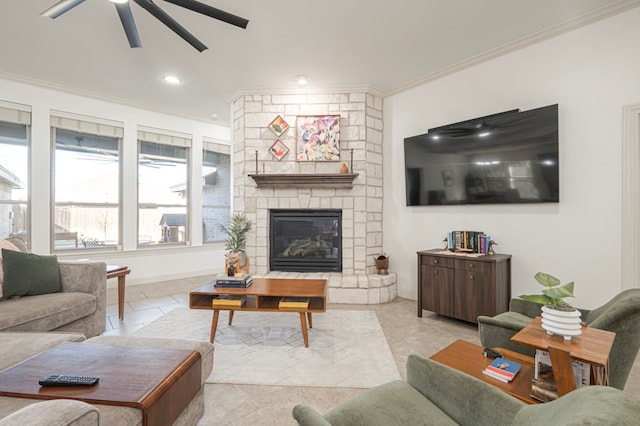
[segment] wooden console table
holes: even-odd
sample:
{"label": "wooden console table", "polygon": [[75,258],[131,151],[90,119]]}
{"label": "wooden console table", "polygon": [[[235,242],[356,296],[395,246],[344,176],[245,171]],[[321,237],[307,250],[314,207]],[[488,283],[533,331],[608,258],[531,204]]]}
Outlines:
{"label": "wooden console table", "polygon": [[593,368],[602,368],[604,372],[603,377],[605,382],[598,382],[599,375],[592,374],[592,384],[608,385],[608,370],[609,354],[615,338],[615,333],[593,328],[583,327],[581,336],[572,336],[572,340],[565,340],[560,336],[550,336],[541,326],[541,317],[537,317],[511,338],[514,342],[538,349],[548,351],[551,359],[552,368],[559,396],[564,395],[576,389],[571,358],[591,364]]}
{"label": "wooden console table", "polygon": [[131,271],[127,266],[107,265],[106,272],[106,279],[114,278],[118,277],[118,309],[119,319],[123,321],[124,315],[125,284],[126,275],[128,275]]}
{"label": "wooden console table", "polygon": [[[232,322],[234,311],[287,312],[299,313],[305,347],[309,347],[308,334],[308,327],[312,329],[312,313],[326,312],[327,280],[323,279],[289,279],[255,278],[252,284],[246,288],[230,288],[216,287],[214,281],[190,293],[189,298],[189,308],[194,309],[202,309],[213,310],[213,315],[210,334],[210,343],[214,342],[220,310],[229,310],[229,326]],[[227,306],[213,306],[213,300],[220,295],[235,295],[246,296],[245,303],[241,307]],[[279,308],[278,303],[284,297],[300,297],[309,298],[309,304],[307,308]]]}
{"label": "wooden console table", "polygon": [[473,256],[459,255],[440,249],[433,249],[418,252],[418,276],[417,315],[421,318],[423,309],[447,316],[473,323],[477,323],[477,317],[481,315],[488,316],[494,316],[508,310],[511,293],[511,255],[503,254]]}
{"label": "wooden console table", "polygon": [[[201,357],[198,351],[143,347],[113,346],[98,344],[68,342],[61,344],[0,372],[0,396],[45,400],[60,399],[73,399],[93,404],[133,407],[142,410],[144,425],[171,425],[201,389]],[[49,374],[87,375],[100,377],[97,385],[85,387],[81,386],[58,387],[39,386],[39,378]]]}

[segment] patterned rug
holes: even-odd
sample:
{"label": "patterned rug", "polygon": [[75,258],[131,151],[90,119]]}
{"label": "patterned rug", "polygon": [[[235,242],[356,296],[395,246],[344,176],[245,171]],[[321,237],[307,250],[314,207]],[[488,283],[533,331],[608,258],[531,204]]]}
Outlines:
{"label": "patterned rug", "polygon": [[[279,313],[235,312],[232,326],[228,326],[227,312],[221,312],[215,340],[214,363],[213,371],[207,382],[212,383],[367,388],[401,378],[375,312],[365,310],[330,310],[324,313],[313,315],[313,328],[309,330],[309,349],[304,345],[298,313]],[[134,335],[154,337],[172,337],[208,341],[212,315],[211,311],[183,309],[179,307],[134,333]]]}

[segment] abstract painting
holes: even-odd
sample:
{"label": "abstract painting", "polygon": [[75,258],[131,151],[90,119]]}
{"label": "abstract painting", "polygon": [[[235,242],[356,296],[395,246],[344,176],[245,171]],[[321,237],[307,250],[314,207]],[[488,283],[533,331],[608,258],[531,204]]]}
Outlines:
{"label": "abstract painting", "polygon": [[298,116],[296,124],[297,130],[297,138],[296,159],[299,161],[340,161],[340,155],[339,143],[340,137],[340,115],[324,115],[322,116]]}

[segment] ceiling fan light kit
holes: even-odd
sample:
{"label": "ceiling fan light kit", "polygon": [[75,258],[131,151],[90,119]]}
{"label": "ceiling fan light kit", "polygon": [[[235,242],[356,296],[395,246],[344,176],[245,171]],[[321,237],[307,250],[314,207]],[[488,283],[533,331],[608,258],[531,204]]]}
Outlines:
{"label": "ceiling fan light kit", "polygon": [[[207,47],[174,19],[151,0],[132,0],[148,12],[200,52],[205,51]],[[246,29],[249,21],[245,19],[195,0],[164,0],[167,2],[221,21],[241,28]],[[131,48],[142,47],[140,39],[130,6],[130,2],[126,0],[111,0],[115,6]],[[41,16],[55,19],[65,13],[84,2],[86,0],[61,0],[42,12]]]}

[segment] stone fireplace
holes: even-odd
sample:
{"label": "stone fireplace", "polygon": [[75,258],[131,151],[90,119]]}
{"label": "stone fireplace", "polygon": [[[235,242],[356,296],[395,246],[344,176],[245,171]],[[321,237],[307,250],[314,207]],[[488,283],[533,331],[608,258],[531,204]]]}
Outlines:
{"label": "stone fireplace", "polygon": [[[234,211],[243,211],[255,226],[248,236],[247,253],[251,259],[252,271],[256,276],[326,278],[329,282],[329,302],[372,304],[388,302],[396,297],[396,276],[391,262],[389,275],[377,275],[374,258],[384,251],[382,245],[382,98],[367,92],[319,94],[277,94],[243,95],[234,100],[232,105],[234,192]],[[341,253],[341,270],[329,271],[307,271],[295,266],[284,272],[280,266],[274,266],[270,252],[273,243],[271,211],[339,211],[341,216],[341,233],[339,249]],[[328,115],[340,115],[340,161],[296,161],[296,117],[300,115]],[[278,137],[267,126],[279,115],[291,126],[285,133]],[[280,161],[270,153],[269,148],[279,139],[290,151]],[[317,253],[336,248],[336,240],[325,241]],[[339,174],[344,163],[348,168],[349,174]],[[333,232],[329,229],[322,229],[326,238]]]}

